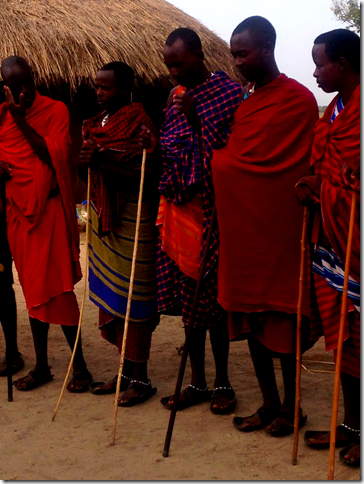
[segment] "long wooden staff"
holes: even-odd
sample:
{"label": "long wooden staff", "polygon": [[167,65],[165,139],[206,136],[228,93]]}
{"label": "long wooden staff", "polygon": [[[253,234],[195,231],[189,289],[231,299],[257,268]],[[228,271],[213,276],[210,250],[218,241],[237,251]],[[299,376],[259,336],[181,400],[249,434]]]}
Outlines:
{"label": "long wooden staff", "polygon": [[209,247],[216,215],[216,205],[214,205],[213,211],[211,216],[210,225],[205,245],[203,256],[200,267],[199,274],[192,308],[184,346],[179,369],[173,401],[163,452],[163,457],[168,457],[171,440],[176,416],[177,408],[183,380],[187,359],[190,339],[192,334],[195,318],[197,311],[200,291],[205,269]]}
{"label": "long wooden staff", "polygon": [[298,439],[300,410],[301,364],[302,359],[301,346],[301,333],[302,311],[303,287],[303,283],[305,267],[306,238],[308,219],[308,210],[306,206],[304,208],[301,244],[301,258],[300,265],[299,286],[299,290],[297,310],[297,319],[296,342],[296,370],[295,393],[295,406],[294,429],[292,460],[292,465],[297,465]]}
{"label": "long wooden staff", "polygon": [[88,277],[87,273],[88,267],[89,241],[89,227],[90,205],[90,168],[88,168],[87,195],[87,205],[86,238],[85,262],[84,279],[84,287],[82,299],[82,303],[80,313],[77,333],[76,338],[73,349],[71,358],[66,376],[63,385],[52,419],[54,421],[60,404],[62,399],[67,382],[72,368],[75,355],[81,331],[81,327],[83,316],[87,286]]}
{"label": "long wooden staff", "polygon": [[339,400],[340,382],[342,356],[344,328],[347,312],[347,300],[350,264],[354,227],[354,223],[356,199],[356,193],[353,189],[352,197],[349,229],[345,265],[345,269],[342,300],[339,336],[338,342],[335,374],[334,389],[333,403],[331,423],[330,438],[329,463],[328,472],[328,480],[334,480],[335,449],[336,439],[336,432]]}
{"label": "long wooden staff", "polygon": [[130,317],[131,306],[135,273],[136,261],[138,246],[139,233],[141,214],[144,181],[145,175],[146,154],[146,150],[144,148],[141,169],[141,174],[139,194],[138,200],[137,215],[135,235],[130,280],[128,296],[126,313],[124,326],[124,330],[118,375],[114,405],[113,426],[111,446],[115,444],[116,426],[117,422],[118,402],[120,391],[120,386],[122,375],[125,357],[126,345],[129,321]]}

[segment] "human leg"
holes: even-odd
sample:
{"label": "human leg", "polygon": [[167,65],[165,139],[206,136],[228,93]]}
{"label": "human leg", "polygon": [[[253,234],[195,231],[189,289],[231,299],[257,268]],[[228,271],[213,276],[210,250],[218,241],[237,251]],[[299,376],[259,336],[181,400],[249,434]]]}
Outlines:
{"label": "human leg", "polygon": [[[15,294],[12,284],[12,280],[8,281],[4,281],[4,284],[0,284],[1,291],[0,298],[0,321],[3,329],[7,354],[8,353],[10,356],[11,360],[10,362],[13,375],[22,369],[24,365],[23,359],[18,349],[17,342],[17,312]],[[0,365],[0,376],[4,376],[7,375],[7,356]],[[0,277],[6,274],[2,273]]]}
{"label": "human leg", "polygon": [[278,414],[281,408],[281,403],[275,377],[272,354],[258,339],[250,335],[248,341],[250,352],[256,374],[263,398],[263,406],[254,414],[248,417],[234,417],[234,425],[240,430],[248,432],[255,429],[262,428],[271,423]]}
{"label": "human leg", "polygon": [[236,403],[234,390],[232,388],[228,376],[229,337],[228,332],[228,327],[226,322],[222,322],[211,326],[210,331],[210,340],[215,362],[216,372],[216,376],[214,384],[214,389],[213,400],[211,406],[211,411],[214,413],[218,413],[222,414],[227,413],[233,410]]}
{"label": "human leg", "polygon": [[[88,387],[92,380],[92,376],[88,370],[83,354],[82,347],[81,334],[77,344],[73,364],[73,376],[71,380],[67,386],[68,391],[77,393],[86,391]],[[62,325],[62,329],[68,343],[72,351],[73,351],[77,336],[78,326],[70,326]]]}
{"label": "human leg", "polygon": [[[296,368],[296,354],[281,354],[280,358],[284,385],[284,398],[280,412],[277,417],[273,420],[271,424],[266,427],[267,432],[275,436],[285,436],[293,433],[294,427],[295,403],[295,390]],[[304,417],[300,409],[300,418],[299,427],[303,426],[308,417]]]}
{"label": "human leg", "polygon": [[[145,401],[155,394],[157,388],[153,388],[151,382],[148,377],[148,363],[150,352],[152,333],[155,328],[155,323],[147,325],[141,324],[130,324],[128,332],[127,344],[125,354],[123,373],[127,375],[131,379],[127,388],[120,396],[118,401],[120,406],[132,406],[141,403]],[[120,345],[119,351],[122,350]]]}
{"label": "human leg", "polygon": [[33,339],[36,357],[36,361],[34,369],[26,376],[17,380],[14,384],[18,390],[27,391],[51,380],[54,376],[50,374],[50,370],[48,364],[48,356],[47,352],[48,346],[48,341],[49,323],[45,323],[36,319],[29,317]]}

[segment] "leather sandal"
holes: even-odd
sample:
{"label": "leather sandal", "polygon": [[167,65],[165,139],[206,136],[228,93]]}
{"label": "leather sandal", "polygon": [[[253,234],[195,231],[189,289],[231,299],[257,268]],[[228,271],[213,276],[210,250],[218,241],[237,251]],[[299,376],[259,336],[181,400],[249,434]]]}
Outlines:
{"label": "leather sandal", "polygon": [[[330,431],[322,430],[324,431],[318,431],[310,430],[305,432],[304,441],[306,445],[313,449],[329,449],[330,445]],[[356,441],[357,437],[357,433],[354,432],[340,423],[336,430],[340,430],[347,437],[340,439],[336,439],[335,443],[335,447],[338,448],[345,447],[352,443]],[[327,435],[327,442],[315,443],[309,440],[318,436],[320,434]]]}
{"label": "leather sandal", "polygon": [[[276,418],[279,413],[279,410],[272,409],[268,408],[265,408],[262,406],[253,414],[247,417],[234,417],[233,422],[234,426],[240,431],[246,432],[250,432],[264,428],[272,422]],[[261,422],[255,425],[245,425],[244,427],[244,422],[257,415],[260,418]]]}
{"label": "leather sandal", "polygon": [[[203,402],[209,401],[211,399],[213,392],[208,390],[207,386],[206,389],[198,389],[190,384],[189,386],[182,391],[180,395],[183,395],[183,399],[180,398],[177,406],[177,410],[183,410],[185,409]],[[172,404],[169,404],[169,400],[174,397],[172,396],[167,397],[163,397],[161,400],[162,405],[169,410],[173,409],[172,408]]]}
{"label": "leather sandal", "polygon": [[[290,435],[294,433],[294,412],[280,412],[274,420],[280,419],[284,420],[276,430],[268,430],[266,425],[265,430],[266,432],[275,437],[282,437]],[[299,422],[299,429],[306,423],[307,419],[307,415],[303,416],[302,408],[300,409]],[[273,420],[269,425],[273,424]]]}
{"label": "leather sandal", "polygon": [[[229,413],[233,411],[236,405],[235,391],[230,387],[218,387],[213,390],[211,405],[210,404],[210,409],[213,414],[217,414],[224,415]],[[215,399],[223,397],[231,402],[227,406],[220,408],[221,407],[214,408],[215,403],[216,405]]]}

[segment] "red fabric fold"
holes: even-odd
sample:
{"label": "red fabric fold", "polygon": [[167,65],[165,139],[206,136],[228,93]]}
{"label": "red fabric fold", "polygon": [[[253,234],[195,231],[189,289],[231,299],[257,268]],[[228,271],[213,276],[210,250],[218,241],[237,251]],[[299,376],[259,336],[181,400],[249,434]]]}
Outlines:
{"label": "red fabric fold", "polygon": [[[314,126],[318,116],[317,102],[311,92],[299,83],[282,74],[268,85],[255,91],[237,109],[229,141],[226,147],[214,153],[212,164],[220,238],[220,252],[218,278],[218,300],[225,310],[237,312],[250,312],[275,310],[294,314],[297,310],[300,258],[300,243],[302,228],[303,208],[295,198],[294,186],[301,177],[310,174],[309,164]],[[309,315],[308,281],[306,277],[302,314]]]}
{"label": "red fabric fold", "polygon": [[[352,191],[343,189],[341,179],[341,170],[343,163],[360,164],[360,86],[358,86],[352,95],[348,103],[337,117],[334,122],[330,124],[331,117],[338,98],[337,95],[327,108],[323,117],[317,121],[311,159],[315,173],[322,178],[321,195],[321,214],[318,213],[317,218],[322,218],[324,232],[333,248],[343,263],[345,263],[352,195]],[[358,193],[356,204],[356,211],[350,273],[356,279],[360,281],[360,196]]]}
{"label": "red fabric fold", "polygon": [[[90,139],[98,145],[100,152],[106,152],[111,162],[119,163],[123,168],[140,171],[141,167],[142,157],[138,160],[135,156],[143,153],[139,146],[140,129],[143,124],[150,129],[152,134],[152,146],[148,149],[148,153],[154,152],[156,144],[153,124],[146,113],[141,103],[134,103],[123,107],[109,118],[103,127],[102,122],[107,114],[105,111],[90,119],[84,121],[82,132],[84,140]],[[99,220],[99,233],[101,237],[115,229],[115,222],[119,219],[128,194],[115,184],[115,176],[106,174],[94,169],[91,172],[91,198],[95,205]],[[146,162],[146,172],[151,171],[150,163]]]}
{"label": "red fabric fold", "polygon": [[[67,108],[63,103],[52,100],[37,93],[34,103],[26,112],[26,121],[41,136],[45,139],[55,172],[39,159],[15,123],[11,115],[7,113],[0,127],[0,158],[10,163],[12,167],[12,179],[6,183],[7,221],[8,240],[23,290],[28,309],[44,304],[60,294],[73,290],[74,284],[80,280],[82,276],[79,260],[79,236],[69,168],[71,149],[71,142],[69,134],[69,116]],[[61,194],[48,200],[50,189],[58,184]],[[6,108],[4,103],[0,108],[0,115]]]}

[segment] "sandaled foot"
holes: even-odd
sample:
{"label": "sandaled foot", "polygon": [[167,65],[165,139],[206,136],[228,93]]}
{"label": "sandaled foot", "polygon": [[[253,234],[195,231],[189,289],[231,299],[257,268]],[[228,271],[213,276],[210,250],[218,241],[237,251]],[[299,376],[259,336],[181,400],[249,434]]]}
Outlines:
{"label": "sandaled foot", "polygon": [[[314,449],[328,449],[330,446],[330,431],[315,431],[311,430],[305,432],[304,439],[305,443],[310,447]],[[356,441],[359,432],[351,429],[343,424],[340,424],[336,429],[336,435],[335,446],[336,448],[345,447],[352,443]]]}
{"label": "sandaled foot", "polygon": [[234,426],[240,431],[246,432],[250,432],[264,428],[272,422],[276,418],[279,413],[280,409],[275,409],[260,407],[257,412],[247,417],[234,417],[233,422]]}
{"label": "sandaled foot", "polygon": [[210,406],[211,412],[214,414],[218,414],[222,415],[227,414],[233,411],[236,405],[235,393],[232,387],[216,387],[213,392],[211,405]]}
{"label": "sandaled foot", "polygon": [[[192,385],[187,386],[180,394],[179,400],[177,406],[177,410],[182,410],[198,404],[204,402],[211,400],[212,394],[213,392],[208,390],[207,386],[203,389],[199,389]],[[173,404],[174,396],[167,397],[163,397],[161,400],[162,405],[169,410],[171,410]]]}
{"label": "sandaled foot", "polygon": [[126,391],[119,397],[118,402],[118,406],[126,407],[130,407],[144,402],[153,396],[156,392],[157,388],[153,388],[150,379],[147,383],[142,381],[131,380],[131,381]]}
{"label": "sandaled foot", "polygon": [[66,387],[69,392],[74,393],[82,393],[88,390],[89,386],[89,385],[92,381],[92,376],[90,372],[86,369],[80,372],[74,373],[71,380]]}
{"label": "sandaled foot", "polygon": [[[20,371],[24,366],[24,361],[20,352],[15,357],[11,358],[11,374],[13,375]],[[1,361],[0,368],[0,377],[4,377],[8,375],[7,365],[7,361],[6,356],[2,362]]]}
{"label": "sandaled foot", "polygon": [[339,456],[341,461],[346,465],[352,467],[359,467],[360,465],[360,443],[356,442],[341,451],[340,450]]}
{"label": "sandaled foot", "polygon": [[28,391],[38,387],[52,380],[53,376],[51,373],[49,368],[45,369],[34,369],[29,372],[26,376],[19,379],[14,382],[14,386],[21,391]]}
{"label": "sandaled foot", "polygon": [[[111,394],[115,394],[116,392],[117,381],[118,375],[114,375],[116,376],[107,382],[96,381],[89,383],[89,390],[93,393],[97,395]],[[131,379],[123,375],[121,379],[120,387],[120,391],[125,391],[128,387],[130,383]]]}
{"label": "sandaled foot", "polygon": [[[294,430],[294,412],[285,411],[281,411],[271,424],[265,427],[265,431],[271,435],[277,437],[282,437],[293,434]],[[299,423],[299,429],[305,424],[307,420],[307,416],[303,416],[302,408],[300,410]]]}

